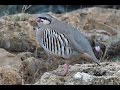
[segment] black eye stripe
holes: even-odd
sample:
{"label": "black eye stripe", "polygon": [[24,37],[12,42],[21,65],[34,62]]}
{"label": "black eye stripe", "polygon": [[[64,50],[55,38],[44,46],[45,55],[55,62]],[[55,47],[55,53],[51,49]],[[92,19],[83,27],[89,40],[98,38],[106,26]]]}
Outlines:
{"label": "black eye stripe", "polygon": [[[38,17],[38,19],[43,19],[49,21],[51,24],[51,19],[44,17]],[[44,22],[42,21],[40,20],[40,22]]]}
{"label": "black eye stripe", "polygon": [[45,17],[38,17],[38,18],[46,20],[49,20]]}

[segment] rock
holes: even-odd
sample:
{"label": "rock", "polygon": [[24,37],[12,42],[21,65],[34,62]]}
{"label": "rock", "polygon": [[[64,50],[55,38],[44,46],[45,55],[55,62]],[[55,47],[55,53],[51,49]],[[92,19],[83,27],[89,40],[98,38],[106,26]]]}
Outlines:
{"label": "rock", "polygon": [[47,71],[45,66],[42,61],[35,59],[37,58],[31,57],[26,59],[22,62],[22,63],[20,71],[20,73],[22,76],[24,80],[24,83],[27,84],[35,82],[35,80],[41,76],[41,73],[45,72],[46,71]]}
{"label": "rock", "polygon": [[0,85],[21,85],[22,83],[22,81],[20,80],[22,80],[20,75],[18,71],[19,70],[17,70],[14,68],[8,65],[9,66],[6,66],[0,67]]}
{"label": "rock", "polygon": [[65,60],[53,58],[49,59],[51,58],[46,57],[46,59],[44,58],[37,58],[33,57],[29,57],[25,59],[22,61],[22,63],[21,67],[20,71],[19,71],[23,78],[25,84],[32,84],[36,82],[40,77],[41,79],[41,77],[45,72],[54,70],[55,69],[60,65],[64,63]]}
{"label": "rock", "polygon": [[91,75],[84,73],[77,72],[73,77],[76,79],[81,79],[86,82],[89,82],[87,81],[91,80]]}
{"label": "rock", "polygon": [[20,76],[19,72],[21,65],[21,60],[17,55],[10,53],[7,51],[1,48],[0,49],[0,84],[4,85],[5,84],[9,85],[16,84],[22,84],[21,80],[21,76]]}
{"label": "rock", "polygon": [[120,70],[118,71],[112,75],[116,76],[120,76]]}
{"label": "rock", "polygon": [[[93,64],[78,64],[71,66],[70,67],[68,74],[65,76],[60,76],[53,74],[52,75],[51,71],[49,72],[44,73],[41,77],[42,78],[38,80],[35,84],[36,85],[120,85],[120,80],[119,76],[113,74],[115,74],[118,70],[119,72],[120,67],[120,63],[118,62],[103,62],[105,63],[101,63],[101,66],[97,66]],[[52,72],[56,72],[59,71],[63,70],[63,67],[61,66],[60,65],[58,69],[53,71]]]}
{"label": "rock", "polygon": [[19,70],[20,68],[21,63],[21,59],[16,55],[8,52],[5,50],[1,48],[0,49],[0,67],[8,65]]}
{"label": "rock", "polygon": [[31,26],[29,21],[27,20],[30,19],[31,19],[32,15],[26,14],[15,14],[17,15],[5,16],[1,17],[0,22],[1,29],[0,30],[0,46],[1,48],[5,48],[7,50],[14,52],[30,51],[34,51],[36,46],[35,35],[34,37],[35,32],[33,30],[33,26]]}
{"label": "rock", "polygon": [[43,85],[63,85],[64,83],[64,79],[62,77],[58,77],[58,76],[45,72],[47,73],[44,73],[40,80],[35,83],[35,85],[40,85],[38,84]]}
{"label": "rock", "polygon": [[34,56],[34,54],[30,52],[23,52],[21,53],[16,54],[21,58],[22,62],[23,61],[26,59]]}
{"label": "rock", "polygon": [[22,62],[22,63],[20,71],[19,71],[22,76],[24,80],[24,83],[27,84],[33,84],[33,83],[37,81],[35,80],[38,80],[43,74],[44,73],[48,71],[53,70],[56,68],[57,68],[58,65],[55,65],[54,61],[53,63],[46,61],[48,60],[44,60],[41,58],[42,59],[38,59],[34,57],[30,57],[26,59]]}

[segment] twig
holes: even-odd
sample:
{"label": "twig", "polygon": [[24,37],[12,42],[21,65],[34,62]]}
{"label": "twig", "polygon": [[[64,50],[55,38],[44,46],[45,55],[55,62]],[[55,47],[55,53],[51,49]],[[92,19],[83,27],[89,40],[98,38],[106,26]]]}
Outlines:
{"label": "twig", "polygon": [[25,13],[25,11],[29,9],[32,5],[23,5],[22,10],[22,11],[20,12]]}
{"label": "twig", "polygon": [[104,45],[106,46],[104,54],[101,60],[105,59],[105,57],[107,53],[109,45],[107,44]]}

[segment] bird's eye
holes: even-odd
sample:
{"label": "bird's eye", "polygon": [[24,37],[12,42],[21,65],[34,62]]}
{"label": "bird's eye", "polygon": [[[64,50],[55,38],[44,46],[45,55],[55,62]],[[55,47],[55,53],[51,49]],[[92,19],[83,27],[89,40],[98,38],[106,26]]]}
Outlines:
{"label": "bird's eye", "polygon": [[41,22],[44,22],[45,20],[46,19],[41,19]]}
{"label": "bird's eye", "polygon": [[38,17],[37,20],[37,22],[43,22],[41,19],[41,17]]}

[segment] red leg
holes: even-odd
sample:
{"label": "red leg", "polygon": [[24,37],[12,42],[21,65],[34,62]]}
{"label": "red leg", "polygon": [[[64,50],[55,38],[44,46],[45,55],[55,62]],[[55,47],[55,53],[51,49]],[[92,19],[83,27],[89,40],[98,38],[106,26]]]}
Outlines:
{"label": "red leg", "polygon": [[67,64],[62,65],[64,66],[64,71],[60,73],[57,73],[53,72],[53,74],[55,74],[59,76],[66,76],[67,72],[68,74],[69,65]]}

